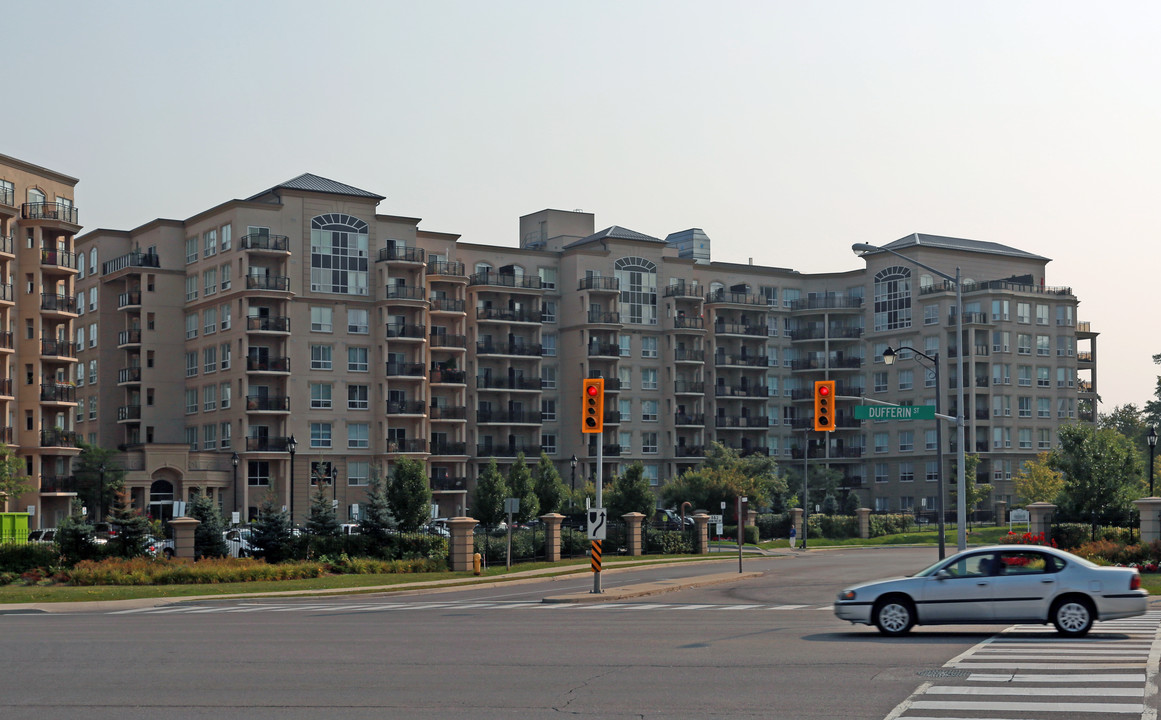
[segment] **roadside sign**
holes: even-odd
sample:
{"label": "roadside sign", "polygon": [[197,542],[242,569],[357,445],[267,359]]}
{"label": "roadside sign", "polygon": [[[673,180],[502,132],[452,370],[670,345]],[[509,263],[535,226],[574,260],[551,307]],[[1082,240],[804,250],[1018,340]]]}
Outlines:
{"label": "roadside sign", "polygon": [[723,515],[719,514],[713,514],[715,515],[710,515],[709,520],[710,523],[718,524],[722,524],[724,521]]}
{"label": "roadside sign", "polygon": [[1027,523],[1030,519],[1030,513],[1025,509],[1014,509],[1010,511],[1009,517],[1011,522],[1018,522]]}
{"label": "roadside sign", "polygon": [[504,508],[506,513],[511,514],[519,514],[520,498],[506,498],[504,502]]}
{"label": "roadside sign", "polygon": [[856,405],[854,409],[854,418],[860,420],[930,420],[935,418],[935,411],[934,406],[921,405],[915,406],[891,406],[869,405]]}
{"label": "roadside sign", "polygon": [[587,537],[591,540],[605,540],[607,532],[606,513],[605,508],[590,508],[588,511],[588,532]]}

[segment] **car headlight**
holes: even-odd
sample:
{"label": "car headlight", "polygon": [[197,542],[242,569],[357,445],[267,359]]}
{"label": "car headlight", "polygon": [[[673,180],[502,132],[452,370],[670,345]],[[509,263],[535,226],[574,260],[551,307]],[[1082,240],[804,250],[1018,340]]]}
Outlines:
{"label": "car headlight", "polygon": [[845,591],[838,593],[838,601],[847,601],[854,600],[856,596],[856,592],[853,590],[845,590]]}

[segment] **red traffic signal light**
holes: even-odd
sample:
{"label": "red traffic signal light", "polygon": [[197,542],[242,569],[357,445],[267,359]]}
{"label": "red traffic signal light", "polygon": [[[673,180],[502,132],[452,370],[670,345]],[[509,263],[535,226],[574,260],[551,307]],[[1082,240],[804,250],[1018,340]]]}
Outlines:
{"label": "red traffic signal light", "polygon": [[589,434],[603,433],[604,378],[585,378],[583,382],[582,407],[582,433]]}
{"label": "red traffic signal light", "polygon": [[814,381],[814,430],[819,431],[834,431],[834,413],[833,404],[835,389],[835,381]]}

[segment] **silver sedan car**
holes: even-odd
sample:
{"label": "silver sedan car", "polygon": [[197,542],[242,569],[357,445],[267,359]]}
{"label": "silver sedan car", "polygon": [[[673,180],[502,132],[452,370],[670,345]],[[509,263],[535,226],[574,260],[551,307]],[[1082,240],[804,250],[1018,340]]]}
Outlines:
{"label": "silver sedan car", "polygon": [[1091,629],[1093,622],[1145,614],[1149,592],[1140,588],[1140,576],[1135,568],[1101,567],[1073,554],[1047,546],[1005,545],[967,550],[938,562],[912,576],[862,584],[840,591],[833,607],[837,617],[854,623],[873,624],[885,635],[903,635],[917,624],[1053,623],[1060,634],[1081,637]]}

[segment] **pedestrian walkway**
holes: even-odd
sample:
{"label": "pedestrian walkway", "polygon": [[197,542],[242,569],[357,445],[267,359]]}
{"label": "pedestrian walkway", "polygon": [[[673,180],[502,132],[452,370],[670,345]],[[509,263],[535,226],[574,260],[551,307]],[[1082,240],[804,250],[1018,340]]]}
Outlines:
{"label": "pedestrian walkway", "polygon": [[887,716],[886,720],[1021,720],[1050,717],[1092,720],[1107,718],[1157,718],[1157,673],[1161,644],[1161,611],[1152,611],[1142,616],[1097,623],[1089,634],[1082,638],[1063,638],[1049,625],[1016,625],[962,653],[932,675],[938,678],[920,686],[914,694]]}

